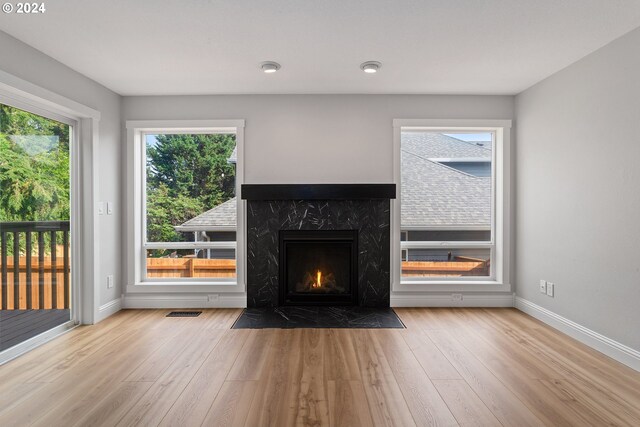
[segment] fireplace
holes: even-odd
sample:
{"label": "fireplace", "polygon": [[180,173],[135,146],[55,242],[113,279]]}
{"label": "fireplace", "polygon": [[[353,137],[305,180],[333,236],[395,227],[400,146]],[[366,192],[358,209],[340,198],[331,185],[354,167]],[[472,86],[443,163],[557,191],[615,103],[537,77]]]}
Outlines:
{"label": "fireplace", "polygon": [[307,305],[377,307],[390,307],[390,200],[395,198],[395,184],[242,184],[241,197],[247,201],[246,254],[247,306],[251,308],[291,305]]}
{"label": "fireplace", "polygon": [[279,305],[357,305],[358,257],[358,230],[279,230]]}

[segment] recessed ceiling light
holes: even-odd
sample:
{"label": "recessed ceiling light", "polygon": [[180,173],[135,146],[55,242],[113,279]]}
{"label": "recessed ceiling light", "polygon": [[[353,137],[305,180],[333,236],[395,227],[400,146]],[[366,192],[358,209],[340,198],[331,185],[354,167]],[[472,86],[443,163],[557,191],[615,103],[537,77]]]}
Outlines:
{"label": "recessed ceiling light", "polygon": [[367,73],[371,74],[375,73],[380,69],[382,65],[380,62],[376,61],[368,61],[361,64],[360,67],[365,73]]}
{"label": "recessed ceiling light", "polygon": [[260,67],[264,73],[274,73],[280,69],[281,68],[280,64],[277,63],[272,61],[268,61],[260,63]]}

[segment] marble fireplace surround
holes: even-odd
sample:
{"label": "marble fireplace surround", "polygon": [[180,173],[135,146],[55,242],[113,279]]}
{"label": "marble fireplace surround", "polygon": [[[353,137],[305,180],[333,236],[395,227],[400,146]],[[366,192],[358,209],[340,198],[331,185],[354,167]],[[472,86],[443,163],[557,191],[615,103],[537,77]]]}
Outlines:
{"label": "marble fireplace surround", "polygon": [[357,295],[358,305],[364,307],[390,307],[390,200],[396,198],[396,188],[394,184],[244,184],[241,188],[241,198],[247,200],[247,265],[247,304],[248,308],[263,307],[277,307],[279,302],[279,230],[358,230],[358,272]]}

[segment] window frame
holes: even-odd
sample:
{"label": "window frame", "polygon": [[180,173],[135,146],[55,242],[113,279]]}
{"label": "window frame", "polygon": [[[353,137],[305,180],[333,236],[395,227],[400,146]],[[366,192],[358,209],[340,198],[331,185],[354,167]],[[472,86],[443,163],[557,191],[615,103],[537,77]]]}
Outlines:
{"label": "window frame", "polygon": [[100,310],[100,279],[96,261],[99,253],[99,231],[96,225],[97,219],[95,200],[97,192],[95,146],[98,140],[98,131],[101,115],[99,111],[8,73],[0,70],[0,102],[71,126],[70,139],[70,167],[71,203],[70,208],[71,234],[70,238],[72,263],[71,268],[72,281],[71,302],[71,320],[33,339],[6,350],[0,356],[0,363],[41,344],[78,324],[95,324],[104,317]]}
{"label": "window frame", "polygon": [[[394,180],[397,187],[397,197],[392,202],[392,252],[391,256],[392,276],[392,291],[397,292],[426,291],[451,292],[468,291],[495,291],[500,292],[511,291],[509,261],[510,245],[510,138],[511,120],[397,119],[393,121],[394,143]],[[432,242],[401,242],[400,236],[401,230],[401,133],[408,130],[413,131],[452,133],[493,133],[492,188],[492,209],[491,242],[466,242],[462,241]],[[436,248],[490,248],[491,252],[490,276],[486,277],[481,276],[462,278],[435,277],[431,278],[402,278],[401,271],[402,251],[412,247],[425,249]],[[437,229],[442,227],[427,227],[423,229]]]}
{"label": "window frame", "polygon": [[[245,286],[244,237],[244,202],[237,196],[236,242],[147,242],[146,189],[146,134],[210,134],[215,133],[234,134],[236,139],[237,154],[235,192],[239,195],[244,176],[243,156],[244,152],[244,120],[152,120],[150,121],[126,121],[129,148],[128,169],[131,175],[128,181],[133,184],[129,191],[130,206],[128,224],[130,228],[129,237],[129,259],[127,292],[244,292]],[[236,278],[146,278],[146,253],[147,249],[167,248],[171,249],[218,248],[223,247],[236,249]]]}

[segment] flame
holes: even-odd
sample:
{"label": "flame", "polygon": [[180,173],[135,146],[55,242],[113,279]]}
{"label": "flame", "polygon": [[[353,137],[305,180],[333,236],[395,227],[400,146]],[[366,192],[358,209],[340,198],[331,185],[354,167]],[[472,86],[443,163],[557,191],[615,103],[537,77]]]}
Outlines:
{"label": "flame", "polygon": [[313,285],[314,288],[318,288],[321,287],[321,282],[322,274],[320,270],[318,270],[316,276],[316,283],[314,284]]}

